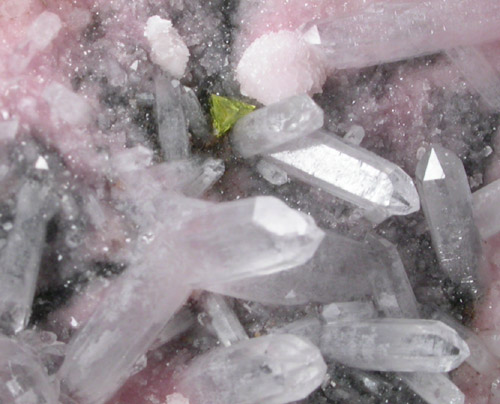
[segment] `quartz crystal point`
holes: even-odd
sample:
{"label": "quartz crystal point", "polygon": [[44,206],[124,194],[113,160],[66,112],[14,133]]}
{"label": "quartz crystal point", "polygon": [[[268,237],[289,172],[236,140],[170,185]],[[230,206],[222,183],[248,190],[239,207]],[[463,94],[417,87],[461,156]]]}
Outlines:
{"label": "quartz crystal point", "polygon": [[454,330],[439,321],[410,319],[378,319],[353,322],[345,321],[327,323],[323,328],[320,347],[326,358],[339,361],[345,365],[370,370],[408,372],[447,372],[459,366],[469,355],[469,349],[467,345]]}
{"label": "quartz crystal point", "polygon": [[318,349],[309,342],[293,335],[283,334],[256,338],[240,342],[229,347],[216,349],[195,359],[181,375],[178,385],[178,390],[189,399],[192,404],[229,403],[234,404],[283,404],[304,398],[322,383],[326,370],[326,366]]}
{"label": "quartz crystal point", "polygon": [[277,198],[263,196],[212,205],[204,211],[187,220],[182,230],[182,238],[190,252],[189,260],[192,264],[193,285],[204,289],[222,282],[274,273],[303,264],[313,256],[324,235],[311,217],[288,207]]}
{"label": "quartz crystal point", "polygon": [[279,151],[270,154],[267,158],[271,162],[280,166],[290,175],[312,186],[321,188],[335,196],[345,200],[369,211],[380,211],[387,215],[406,215],[420,209],[418,196],[411,178],[400,168],[394,164],[362,148],[348,143],[335,136],[324,131],[318,131],[307,137],[286,145]]}
{"label": "quartz crystal point", "polygon": [[493,41],[500,38],[500,4],[494,0],[468,0],[462,1],[430,0],[394,3],[387,1],[375,3],[367,7],[361,8],[358,12],[311,22],[302,27],[306,38],[311,44],[317,45],[324,53],[330,66],[337,69],[352,68],[360,68],[417,57],[460,46],[478,44]]}
{"label": "quartz crystal point", "polygon": [[244,329],[233,310],[231,309],[223,296],[211,293],[207,293],[201,298],[203,307],[209,316],[211,320],[210,324],[222,345],[229,346],[239,341],[249,339]]}
{"label": "quartz crystal point", "polygon": [[445,374],[427,373],[421,372],[415,373],[409,372],[407,373],[399,373],[398,376],[400,378],[429,404],[464,404],[465,400],[465,396],[455,384]]}
{"label": "quartz crystal point", "polygon": [[325,231],[325,237],[312,259],[302,266],[278,273],[269,275],[254,277],[239,281],[209,285],[207,289],[234,297],[270,304],[294,305],[312,302],[323,303],[330,303],[334,301],[342,301],[359,300],[371,297],[372,289],[368,275],[375,266],[372,251],[366,244],[348,238],[331,231]]}
{"label": "quartz crystal point", "polygon": [[461,47],[450,49],[445,53],[453,62],[462,73],[464,77],[468,82],[479,94],[486,103],[495,111],[500,110],[500,78],[499,73],[488,60],[482,50],[479,47],[471,46],[469,47]]}
{"label": "quartz crystal point", "polygon": [[478,227],[481,237],[485,240],[500,232],[500,214],[498,214],[498,208],[500,205],[500,180],[496,180],[478,190],[472,194],[473,202],[473,209],[476,226]]}
{"label": "quartz crystal point", "polygon": [[191,88],[183,86],[181,89],[181,101],[190,133],[203,144],[208,143],[213,137],[207,119],[204,114],[202,107],[195,93]]}
{"label": "quartz crystal point", "polygon": [[472,200],[469,186],[464,168],[459,158],[450,151],[438,145],[433,145],[425,154],[419,162],[416,169],[417,186],[421,197],[423,209],[431,234],[432,242],[442,269],[453,281],[465,287],[475,293],[479,292],[478,267],[481,251],[481,243],[479,234],[473,219]]}
{"label": "quartz crystal point", "polygon": [[43,368],[34,354],[29,348],[22,346],[16,341],[0,334],[0,403],[5,404],[53,404],[58,403],[58,391],[50,381]]}
{"label": "quartz crystal point", "polygon": [[247,158],[257,154],[263,154],[291,140],[310,134],[323,126],[324,115],[322,109],[306,94],[291,97],[284,100],[259,109],[243,117],[236,123],[231,132],[230,137],[233,148],[242,156]]}
{"label": "quartz crystal point", "polygon": [[164,75],[158,74],[155,78],[156,104],[159,138],[164,157],[166,161],[184,158],[189,155],[189,137],[186,119],[182,105],[181,96],[181,86],[179,82],[175,80],[171,80]]}
{"label": "quartz crystal point", "polygon": [[27,324],[29,319],[38,276],[42,250],[45,240],[46,227],[54,212],[54,204],[51,187],[39,181],[27,180],[22,186],[18,194],[15,219],[6,244],[1,253],[0,276],[0,329],[8,333],[16,333],[22,330]]}
{"label": "quartz crystal point", "polygon": [[279,186],[284,184],[289,181],[287,173],[282,169],[271,163],[263,159],[262,159],[256,164],[256,169],[261,176],[268,182],[273,185]]}

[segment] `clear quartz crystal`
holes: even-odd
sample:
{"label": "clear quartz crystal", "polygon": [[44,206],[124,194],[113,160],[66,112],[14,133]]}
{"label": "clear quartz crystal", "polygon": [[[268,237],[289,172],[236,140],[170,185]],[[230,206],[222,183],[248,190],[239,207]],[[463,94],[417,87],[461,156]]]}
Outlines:
{"label": "clear quartz crystal", "polygon": [[252,112],[240,119],[231,131],[230,138],[234,149],[244,157],[250,157],[257,154],[263,154],[291,140],[310,134],[323,126],[324,114],[320,107],[308,96],[304,94],[291,97],[277,103],[272,104]]}
{"label": "clear quartz crystal", "polygon": [[318,131],[309,136],[286,145],[278,151],[271,154],[266,157],[269,161],[281,167],[290,175],[314,187],[319,187],[337,197],[345,200],[369,211],[377,210],[389,215],[405,215],[417,211],[420,207],[418,195],[411,179],[403,170],[394,164],[360,147],[348,143],[330,133],[323,131]]}
{"label": "clear quartz crystal", "polygon": [[465,400],[465,396],[455,384],[445,374],[427,373],[420,372],[416,373],[409,372],[407,373],[399,373],[398,376],[400,378],[429,404],[464,404]]}
{"label": "clear quartz crystal", "polygon": [[231,309],[223,296],[211,293],[207,293],[202,298],[202,305],[204,309],[210,317],[210,324],[222,345],[229,346],[239,341],[249,339],[244,329],[233,310]]}
{"label": "clear quartz crystal", "polygon": [[369,274],[374,268],[373,250],[364,243],[356,241],[331,231],[325,230],[325,236],[313,258],[303,265],[289,270],[274,274],[254,277],[239,281],[208,285],[207,289],[238,298],[246,299],[271,304],[294,305],[312,302],[323,303],[364,299],[371,297],[372,291]]}
{"label": "clear quartz crystal", "polygon": [[431,320],[403,319],[378,319],[353,322],[347,321],[330,322],[323,327],[320,347],[325,358],[338,361],[349,366],[370,370],[408,372],[447,372],[459,366],[470,354],[468,346],[452,328],[440,322]]}
{"label": "clear quartz crystal", "polygon": [[45,241],[45,236],[47,223],[54,213],[55,202],[52,198],[50,186],[39,181],[27,180],[19,191],[16,204],[16,214],[12,229],[9,232],[7,243],[1,253],[0,276],[0,329],[8,333],[20,332],[27,324],[31,313],[31,307],[35,292],[42,252]]}
{"label": "clear quartz crystal", "polygon": [[353,321],[376,318],[378,314],[372,302],[370,301],[354,301],[350,302],[335,302],[324,306],[322,310],[322,317],[327,322],[344,321]]}
{"label": "clear quartz crystal", "polygon": [[159,138],[165,161],[167,161],[184,158],[189,155],[189,139],[187,123],[182,105],[181,96],[181,83],[163,75],[159,74],[155,78],[156,104]]}
{"label": "clear quartz crystal", "polygon": [[50,404],[58,402],[58,392],[56,388],[50,381],[44,369],[39,362],[35,354],[28,348],[22,345],[13,339],[7,337],[0,334],[0,402],[3,404]]}
{"label": "clear quartz crystal", "polygon": [[476,225],[480,233],[481,237],[485,240],[500,232],[500,216],[498,213],[498,207],[500,204],[500,180],[496,180],[484,186],[472,194],[473,204],[473,211]]}
{"label": "clear quartz crystal", "polygon": [[284,184],[289,181],[288,176],[284,170],[269,162],[263,159],[262,159],[257,163],[256,168],[260,175],[267,181],[273,185],[279,186]]}
{"label": "clear quartz crystal", "polygon": [[321,321],[317,317],[309,316],[299,320],[293,321],[282,326],[278,327],[272,328],[269,333],[272,334],[289,334],[304,338],[308,340],[317,346],[319,345],[320,337],[322,326]]}
{"label": "clear quartz crystal", "polygon": [[458,2],[445,0],[430,0],[426,1],[395,3],[386,1],[375,3],[348,14],[312,21],[303,27],[306,39],[313,45],[318,46],[324,53],[330,66],[337,69],[352,68],[359,68],[421,56],[460,46],[478,44],[499,39],[500,5],[494,0],[467,0]]}
{"label": "clear quartz crystal", "polygon": [[191,401],[199,404],[220,403],[243,404],[283,404],[304,398],[321,384],[326,372],[326,366],[318,349],[308,341],[292,335],[282,334],[249,339],[227,347],[219,348],[196,358],[181,375],[178,384],[178,390]]}
{"label": "clear quartz crystal", "polygon": [[478,267],[481,251],[481,243],[479,234],[474,222],[472,207],[472,197],[464,168],[459,158],[452,152],[438,145],[433,145],[425,154],[419,162],[416,171],[417,185],[421,199],[424,213],[431,233],[432,241],[441,268],[453,281],[466,287],[475,293],[479,292]]}

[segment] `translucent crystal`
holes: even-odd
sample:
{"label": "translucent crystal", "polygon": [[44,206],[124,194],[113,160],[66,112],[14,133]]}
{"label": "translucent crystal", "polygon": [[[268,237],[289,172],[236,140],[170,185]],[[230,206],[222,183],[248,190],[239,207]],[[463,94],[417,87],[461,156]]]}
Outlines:
{"label": "translucent crystal", "polygon": [[212,205],[198,215],[188,220],[182,230],[182,238],[190,252],[189,260],[192,264],[192,281],[196,287],[208,289],[210,285],[253,276],[269,274],[291,268],[303,264],[311,258],[323,238],[323,233],[315,224],[312,218],[302,213],[289,208],[277,198],[263,196]]}
{"label": "translucent crystal", "polygon": [[188,124],[189,131],[195,138],[203,143],[207,143],[213,138],[209,125],[197,96],[191,88],[183,86],[181,89],[181,100],[183,108]]}
{"label": "translucent crystal", "polygon": [[210,111],[212,118],[216,136],[220,136],[228,132],[234,125],[237,121],[254,110],[255,106],[236,100],[212,94],[210,100],[211,106]]}
{"label": "translucent crystal", "polygon": [[476,46],[471,46],[467,47],[461,47],[449,49],[446,54],[453,62],[462,73],[464,77],[468,82],[479,94],[483,99],[492,109],[496,111],[500,109],[500,78],[498,72],[488,60],[480,48]]}
{"label": "translucent crystal", "polygon": [[239,341],[249,339],[244,329],[233,310],[229,306],[224,297],[213,293],[207,293],[202,298],[202,305],[210,318],[210,324],[222,345],[229,346]]}
{"label": "translucent crystal", "polygon": [[51,112],[51,117],[54,122],[60,123],[64,123],[76,126],[84,126],[90,122],[92,109],[90,107],[83,97],[72,91],[61,84],[56,82],[52,82],[47,86],[43,92],[43,96],[49,105]]}
{"label": "translucent crystal", "polygon": [[472,194],[473,204],[473,210],[475,223],[480,233],[481,237],[485,240],[500,232],[500,216],[498,213],[498,207],[500,203],[500,180],[496,180],[484,186]]}
{"label": "translucent crystal", "polygon": [[256,168],[260,175],[267,181],[273,185],[281,186],[289,181],[288,176],[285,171],[275,165],[270,163],[262,158],[257,164]]}
{"label": "translucent crystal", "polygon": [[481,248],[480,237],[473,218],[471,193],[464,168],[459,158],[450,151],[438,145],[433,145],[425,154],[419,162],[416,171],[417,185],[421,198],[423,210],[431,233],[432,242],[442,269],[453,281],[466,287],[472,291],[477,293],[479,289],[477,269]]}
{"label": "translucent crystal", "polygon": [[9,120],[5,121],[0,121],[0,140],[3,141],[10,141],[14,139],[17,133],[19,126],[19,121],[17,120]]}
{"label": "translucent crystal", "polygon": [[167,76],[160,75],[155,76],[156,108],[160,144],[162,149],[164,158],[168,161],[187,157],[189,154],[189,140],[187,124],[181,101],[181,86],[179,82],[170,80]]}
{"label": "translucent crystal", "polygon": [[331,303],[323,307],[322,314],[323,319],[327,322],[341,321],[343,320],[348,321],[352,321],[376,318],[378,314],[372,302],[370,301],[354,301],[352,302],[345,302]]}
{"label": "translucent crystal", "polygon": [[315,317],[309,316],[299,320],[293,321],[284,325],[280,327],[276,327],[269,330],[269,334],[289,334],[297,336],[308,340],[317,346],[319,345],[322,326],[321,321]]}
{"label": "translucent crystal", "polygon": [[421,372],[417,373],[399,373],[398,376],[414,391],[418,394],[429,404],[464,404],[465,400],[465,396],[455,384],[445,374],[429,373],[425,373]]}
{"label": "translucent crystal", "polygon": [[347,143],[333,135],[323,131],[318,131],[306,138],[298,140],[285,146],[282,150],[271,154],[266,158],[284,169],[290,175],[314,187],[319,187],[335,196],[345,200],[369,211],[380,210],[389,215],[405,215],[416,211],[420,208],[418,196],[412,181],[408,175],[396,165],[362,148]]}
{"label": "translucent crystal", "polygon": [[332,231],[325,231],[325,237],[312,259],[302,266],[275,274],[254,277],[239,281],[210,285],[206,287],[216,292],[239,298],[272,304],[293,305],[312,302],[325,303],[363,299],[371,297],[372,289],[368,275],[374,268],[372,250],[365,244],[340,235]]}
{"label": "translucent crystal", "polygon": [[149,349],[154,350],[165,344],[169,342],[183,333],[187,331],[190,327],[194,325],[196,320],[194,315],[191,311],[187,306],[183,306],[167,323],[157,336],[154,342]]}
{"label": "translucent crystal", "polygon": [[323,111],[310,97],[304,94],[291,97],[279,102],[267,106],[250,113],[239,120],[232,129],[230,137],[233,148],[243,157],[250,157],[254,155],[266,153],[284,143],[311,133],[323,126]]}
{"label": "translucent crystal", "polygon": [[7,243],[1,253],[0,276],[0,329],[8,333],[19,332],[27,325],[31,312],[31,306],[33,301],[45,237],[47,223],[53,215],[55,205],[51,188],[47,185],[35,180],[27,180],[19,191],[16,204],[16,214],[12,229],[9,232]]}
{"label": "translucent crystal", "polygon": [[410,372],[447,372],[459,366],[470,354],[468,346],[453,329],[440,322],[431,320],[397,319],[379,319],[352,322],[346,321],[330,322],[323,327],[320,348],[326,358],[336,360],[348,366],[371,370]]}
{"label": "translucent crystal", "polygon": [[317,348],[309,342],[293,335],[282,334],[256,338],[240,342],[229,347],[216,349],[195,359],[181,376],[177,389],[192,402],[207,403],[257,404],[261,403],[276,404],[283,404],[304,398],[320,385],[326,372],[326,366]]}
{"label": "translucent crystal", "polygon": [[499,37],[498,31],[500,4],[491,0],[469,0],[458,2],[443,0],[432,0],[423,2],[403,2],[398,4],[383,2],[360,8],[359,11],[340,16],[336,15],[323,20],[312,21],[303,28],[307,40],[321,49],[325,54],[330,66],[337,69],[352,68],[359,68],[421,56],[464,45],[478,44],[495,40]]}
{"label": "translucent crystal", "polygon": [[364,128],[358,125],[352,125],[344,136],[345,141],[357,146],[360,145],[365,136],[365,133]]}
{"label": "translucent crystal", "polygon": [[50,404],[58,402],[58,391],[50,381],[35,355],[28,348],[21,345],[14,340],[0,334],[0,403],[5,404]]}

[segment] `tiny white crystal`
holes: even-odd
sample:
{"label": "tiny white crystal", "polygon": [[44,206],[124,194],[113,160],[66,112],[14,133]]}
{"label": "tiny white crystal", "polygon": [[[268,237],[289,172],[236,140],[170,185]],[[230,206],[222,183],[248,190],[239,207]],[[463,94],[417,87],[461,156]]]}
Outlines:
{"label": "tiny white crystal", "polygon": [[172,76],[180,79],[184,74],[189,58],[190,53],[185,43],[179,33],[173,26],[171,21],[167,19],[163,19],[158,16],[152,16],[147,21],[145,29],[145,35],[148,40],[151,47],[151,59],[157,64],[166,72]]}

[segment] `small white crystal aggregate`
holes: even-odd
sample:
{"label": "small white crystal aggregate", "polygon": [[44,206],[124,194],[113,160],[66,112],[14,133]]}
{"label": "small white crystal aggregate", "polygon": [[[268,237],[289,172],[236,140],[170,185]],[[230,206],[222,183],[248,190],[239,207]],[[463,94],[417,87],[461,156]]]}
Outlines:
{"label": "small white crystal aggregate", "polygon": [[235,125],[230,134],[231,143],[234,149],[242,156],[247,158],[257,154],[266,153],[279,146],[294,139],[310,134],[323,126],[324,115],[322,109],[308,96],[303,94],[288,98],[284,100],[253,111],[239,120]]}
{"label": "small white crystal aggregate", "polygon": [[240,85],[242,94],[247,95],[266,105],[283,100],[294,95],[305,93],[312,94],[320,92],[326,78],[326,73],[321,57],[315,51],[301,36],[298,32],[284,30],[277,32],[273,32],[263,35],[254,41],[246,50],[236,68],[236,77]]}
{"label": "small white crystal aggregate", "polygon": [[198,404],[222,403],[241,404],[284,404],[304,398],[320,385],[326,373],[326,366],[318,349],[308,341],[292,335],[282,334],[249,339],[227,347],[219,348],[196,358],[180,376],[178,387],[182,394]]}
{"label": "small white crystal aggregate", "polygon": [[406,372],[447,372],[459,366],[470,354],[468,346],[452,328],[440,322],[432,320],[404,319],[378,319],[352,322],[346,321],[330,322],[323,327],[320,347],[325,358],[335,360],[349,366],[370,370]]}
{"label": "small white crystal aggregate", "polygon": [[69,124],[77,127],[86,125],[90,122],[91,108],[84,98],[57,82],[53,82],[46,87],[43,93],[43,96],[51,108],[51,117],[54,122],[59,122]]}
{"label": "small white crystal aggregate", "polygon": [[163,19],[158,16],[153,16],[148,19],[145,28],[145,35],[148,40],[151,47],[151,59],[157,64],[166,72],[172,76],[180,79],[184,74],[190,55],[189,50],[179,33],[173,26],[171,21],[167,19]]}

